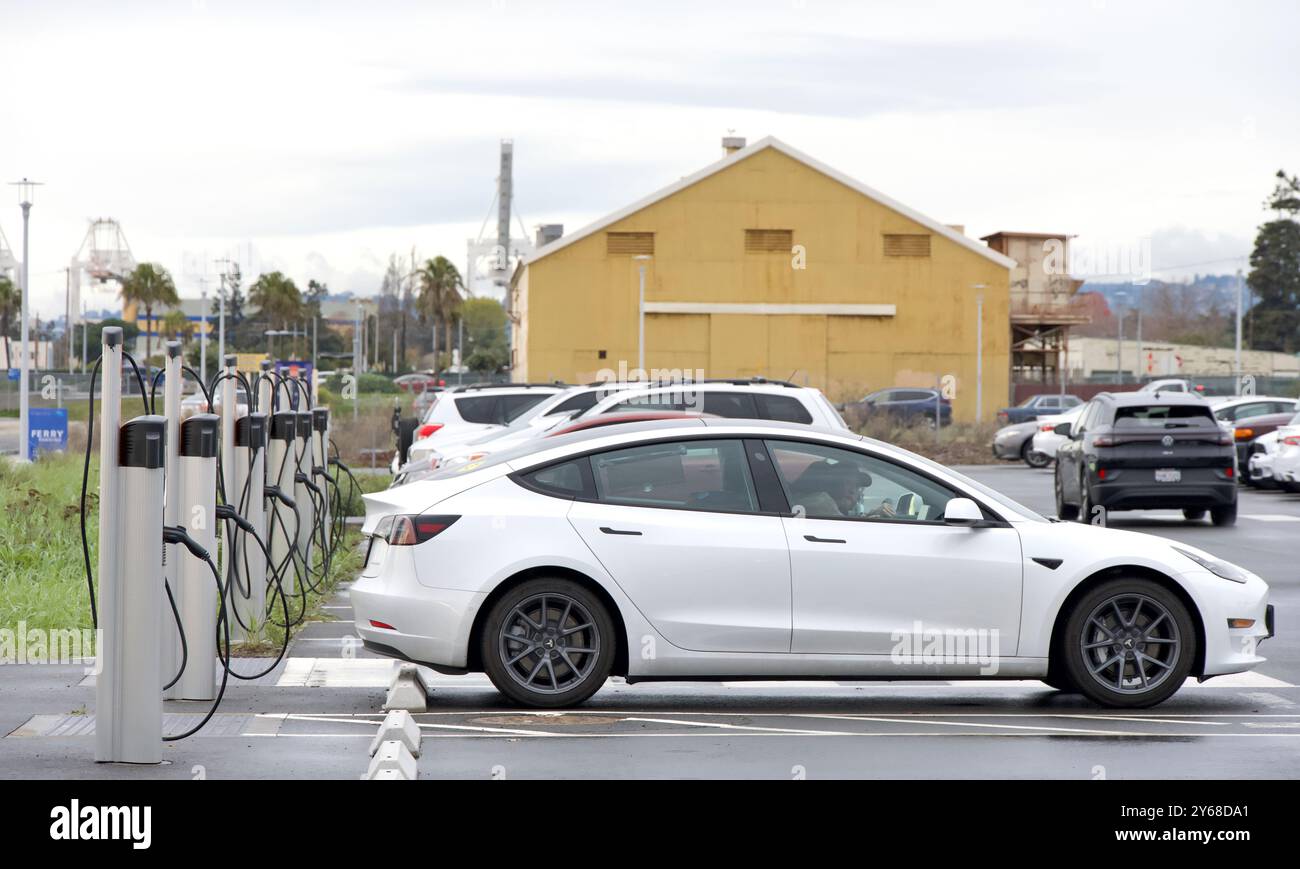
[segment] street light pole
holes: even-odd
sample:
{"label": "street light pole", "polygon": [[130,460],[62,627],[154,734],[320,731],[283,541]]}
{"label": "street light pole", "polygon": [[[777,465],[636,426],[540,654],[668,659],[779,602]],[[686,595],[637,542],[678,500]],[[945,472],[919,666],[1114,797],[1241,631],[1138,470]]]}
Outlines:
{"label": "street light pole", "polygon": [[29,313],[30,299],[29,276],[29,219],[33,189],[40,184],[24,178],[12,184],[19,187],[23,224],[20,315],[21,319],[20,339],[21,343],[19,388],[20,392],[19,437],[19,457],[22,462],[30,461],[29,374],[30,363],[29,332]]}
{"label": "street light pole", "polygon": [[207,378],[206,369],[206,345],[207,341],[206,324],[206,288],[201,290],[201,315],[200,338],[200,377],[206,383]]}
{"label": "street light pole", "polygon": [[1116,353],[1117,357],[1116,362],[1116,383],[1121,385],[1124,381],[1122,362],[1123,318],[1122,299],[1126,297],[1127,293],[1122,292],[1115,293],[1116,303],[1117,335]]}
{"label": "street light pole", "polygon": [[1236,296],[1235,341],[1235,367],[1236,389],[1240,393],[1242,370],[1242,348],[1243,288],[1242,271],[1237,269]]}

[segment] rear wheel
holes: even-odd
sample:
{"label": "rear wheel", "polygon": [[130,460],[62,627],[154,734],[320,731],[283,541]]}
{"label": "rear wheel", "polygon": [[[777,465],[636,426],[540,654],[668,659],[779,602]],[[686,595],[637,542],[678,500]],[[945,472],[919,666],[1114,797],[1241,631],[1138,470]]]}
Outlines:
{"label": "rear wheel", "polygon": [[529,580],[509,592],[493,606],[482,633],[481,653],[487,675],[500,692],[521,705],[549,708],[573,705],[585,701],[601,687],[611,672],[616,646],[613,623],[601,600],[581,585],[565,578]]}
{"label": "rear wheel", "polygon": [[1184,518],[1188,521],[1201,521],[1205,516],[1207,511],[1205,509],[1189,508],[1185,508],[1183,511]]}
{"label": "rear wheel", "polygon": [[1235,503],[1228,506],[1212,508],[1210,512],[1212,523],[1216,526],[1224,527],[1235,525],[1237,517],[1237,506]]}
{"label": "rear wheel", "polygon": [[1197,635],[1188,609],[1176,595],[1151,580],[1136,578],[1107,581],[1086,594],[1076,603],[1066,623],[1061,649],[1067,675],[1087,698],[1105,706],[1139,708],[1158,704],[1177,691],[1189,674],[1197,653]]}
{"label": "rear wheel", "polygon": [[1056,508],[1057,515],[1059,519],[1067,521],[1075,519],[1078,514],[1078,508],[1074,505],[1069,504],[1065,501],[1059,473],[1054,475],[1054,488]]}
{"label": "rear wheel", "polygon": [[1088,487],[1086,476],[1081,475],[1079,483],[1080,492],[1078,514],[1078,521],[1085,523],[1091,523],[1092,519],[1093,507]]}

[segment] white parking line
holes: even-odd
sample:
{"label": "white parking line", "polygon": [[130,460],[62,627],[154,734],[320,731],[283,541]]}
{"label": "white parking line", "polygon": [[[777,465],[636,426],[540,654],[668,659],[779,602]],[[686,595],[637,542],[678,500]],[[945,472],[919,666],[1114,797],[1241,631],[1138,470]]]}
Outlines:
{"label": "white parking line", "polygon": [[1285,514],[1240,514],[1238,518],[1267,522],[1300,522],[1300,516],[1289,515]]}
{"label": "white parking line", "polygon": [[813,735],[817,736],[834,735],[859,735],[852,732],[828,731],[736,725],[719,722],[701,722],[688,720],[633,717],[628,717],[621,720],[629,722],[641,722],[704,728],[712,728],[741,731],[749,731],[797,735]]}
{"label": "white parking line", "polygon": [[807,717],[903,724],[911,723],[937,726],[987,728],[1026,731],[1069,733],[1091,735],[1140,736],[1145,734],[1134,731],[1115,731],[1045,726],[1001,724],[978,722],[936,721],[919,716],[914,719],[851,715],[815,714]]}

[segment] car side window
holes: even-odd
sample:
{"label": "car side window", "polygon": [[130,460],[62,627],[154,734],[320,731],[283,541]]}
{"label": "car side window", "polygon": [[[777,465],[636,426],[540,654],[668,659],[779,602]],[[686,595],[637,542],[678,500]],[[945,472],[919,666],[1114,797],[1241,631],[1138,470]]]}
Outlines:
{"label": "car side window", "polygon": [[758,417],[753,395],[734,392],[717,392],[711,391],[703,393],[702,409],[704,413],[710,414],[726,418],[738,418],[753,419]]}
{"label": "car side window", "polygon": [[883,459],[854,451],[817,444],[777,440],[766,442],[791,509],[795,514],[809,518],[934,522],[941,521],[947,502],[958,494],[925,476]]}
{"label": "car side window", "polygon": [[589,473],[586,469],[586,458],[551,465],[527,474],[523,478],[532,486],[548,494],[566,498],[572,498],[590,494],[587,478]]}
{"label": "car side window", "polygon": [[462,397],[455,400],[456,407],[462,419],[466,422],[477,424],[492,424],[498,422],[499,414],[499,397],[491,395],[484,396]]}
{"label": "car side window", "polygon": [[506,395],[501,397],[500,419],[496,420],[500,425],[508,424],[524,414],[528,410],[548,397],[549,393],[532,393],[530,394]]}
{"label": "car side window", "polygon": [[597,498],[604,503],[622,505],[727,512],[757,512],[758,502],[742,441],[728,440],[694,440],[645,445],[595,454],[590,457]]}
{"label": "car side window", "polygon": [[799,400],[790,396],[759,393],[753,397],[758,407],[758,416],[763,419],[790,422],[801,424],[811,424],[812,416]]}

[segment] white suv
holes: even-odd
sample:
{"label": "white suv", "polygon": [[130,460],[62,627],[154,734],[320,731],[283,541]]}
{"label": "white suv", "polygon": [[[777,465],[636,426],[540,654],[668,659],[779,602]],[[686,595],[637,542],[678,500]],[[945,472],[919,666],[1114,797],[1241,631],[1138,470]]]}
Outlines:
{"label": "white suv", "polygon": [[[407,455],[408,463],[425,458],[435,447],[470,439],[492,430],[504,428],[536,405],[567,388],[561,384],[483,384],[457,387],[438,393],[436,399],[425,415]],[[392,469],[397,472],[397,456]]]}
{"label": "white suv", "polygon": [[583,414],[582,419],[601,414],[646,411],[672,411],[702,413],[720,417],[780,421],[843,430],[848,428],[841,416],[818,389],[785,382],[755,378],[658,384],[645,387],[634,392],[608,395]]}

